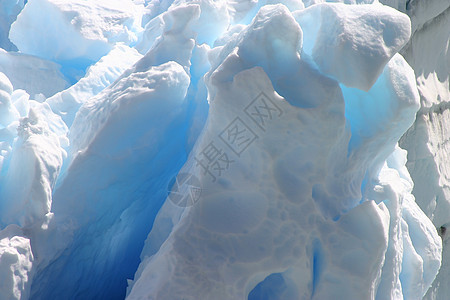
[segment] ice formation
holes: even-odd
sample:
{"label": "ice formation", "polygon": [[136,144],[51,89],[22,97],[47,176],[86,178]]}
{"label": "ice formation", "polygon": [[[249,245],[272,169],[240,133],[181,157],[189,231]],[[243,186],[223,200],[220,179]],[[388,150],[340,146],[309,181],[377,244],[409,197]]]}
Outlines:
{"label": "ice formation", "polygon": [[[5,17],[0,29],[0,116],[0,299],[423,299],[448,299],[448,286],[448,211],[446,129],[449,95],[448,83],[449,5],[437,0],[426,6],[423,1],[371,1],[315,1],[113,0],[30,0],[0,4],[0,13]],[[438,53],[424,60],[427,52]]]}
{"label": "ice formation", "polygon": [[34,0],[28,2],[11,27],[9,38],[22,52],[61,63],[67,75],[72,82],[80,78],[84,69],[97,61],[111,50],[114,44],[121,42],[127,45],[134,45],[138,39],[137,35],[140,28],[139,20],[141,19],[138,7],[133,4],[131,0],[98,0],[92,1]]}
{"label": "ice formation", "polygon": [[35,56],[14,52],[7,52],[0,48],[0,71],[6,75],[13,85],[16,90],[23,90],[30,95],[35,96],[41,94],[46,97],[49,97],[69,87],[69,84],[64,76],[60,71],[60,65],[54,62],[39,58]]}
{"label": "ice formation", "polygon": [[12,23],[16,20],[17,16],[23,8],[26,1],[22,0],[12,0],[8,1],[0,1],[0,16],[1,14],[0,23],[0,47],[5,50],[17,50],[17,47],[10,41],[8,36],[10,27]]}
{"label": "ice formation", "polygon": [[413,193],[418,204],[439,230],[443,239],[443,253],[442,266],[439,274],[425,298],[430,299],[448,299],[450,294],[450,288],[447,283],[450,275],[450,251],[448,233],[445,232],[450,223],[449,180],[450,171],[448,154],[450,150],[448,146],[449,127],[450,73],[450,4],[446,1],[432,1],[425,5],[423,1],[412,1],[407,5],[401,2],[397,5],[410,16],[412,25],[412,36],[408,44],[402,51],[405,58],[414,69],[420,97],[421,106],[414,124],[402,138],[400,142],[402,147],[408,150],[408,159],[407,166],[414,183]]}

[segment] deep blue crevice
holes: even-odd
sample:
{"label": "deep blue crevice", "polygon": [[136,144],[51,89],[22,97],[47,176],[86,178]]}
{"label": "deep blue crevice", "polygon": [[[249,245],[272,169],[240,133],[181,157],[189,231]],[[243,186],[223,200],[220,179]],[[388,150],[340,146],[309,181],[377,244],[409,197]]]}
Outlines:
{"label": "deep blue crevice", "polygon": [[248,300],[278,300],[283,299],[283,295],[287,289],[286,283],[281,273],[274,273],[266,277],[262,282],[261,282],[249,293]]}
{"label": "deep blue crevice", "polygon": [[[197,122],[197,130],[192,131],[192,122],[196,117],[205,120],[206,116],[199,114],[207,114],[207,109],[199,111],[197,107],[198,103],[192,99],[196,93],[190,88],[187,98],[184,118],[175,122],[166,130],[171,136],[164,143],[164,151],[160,151],[154,156],[147,154],[145,149],[139,150],[129,159],[127,164],[116,165],[112,160],[110,173],[117,174],[117,184],[107,187],[101,191],[96,190],[94,194],[90,194],[88,189],[85,194],[88,200],[80,199],[89,209],[85,216],[81,216],[80,222],[88,221],[82,227],[77,229],[70,245],[48,266],[36,274],[31,290],[31,300],[48,299],[125,299],[127,279],[132,279],[140,263],[140,256],[145,240],[152,228],[155,217],[167,197],[167,188],[171,179],[176,175],[185,162],[204,124]],[[104,171],[100,170],[108,156],[91,156],[86,157],[86,161],[78,162],[78,171],[84,170],[83,165],[89,165],[91,170],[96,170],[89,177],[101,177]],[[71,212],[65,207],[65,193],[55,193],[52,211],[61,219],[65,215],[70,216]],[[78,174],[74,183],[82,189],[87,187],[83,184],[84,176]],[[110,208],[101,207],[101,203],[110,203]],[[61,189],[71,186],[70,182],[61,185]],[[125,189],[133,194],[123,194]]]}
{"label": "deep blue crevice", "polygon": [[313,298],[316,292],[320,282],[325,264],[324,257],[323,249],[321,243],[318,239],[314,239],[312,246],[313,247],[312,258],[312,287],[311,298]]}

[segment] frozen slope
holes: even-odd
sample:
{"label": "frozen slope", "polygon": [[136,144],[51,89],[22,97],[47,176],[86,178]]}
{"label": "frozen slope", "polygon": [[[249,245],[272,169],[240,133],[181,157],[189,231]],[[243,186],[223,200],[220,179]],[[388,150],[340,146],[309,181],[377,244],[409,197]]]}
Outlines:
{"label": "frozen slope", "polygon": [[[41,63],[44,68],[30,68],[30,81],[20,78],[25,69],[0,75],[0,279],[0,299],[331,299],[421,299],[432,285],[441,263],[442,240],[435,227],[437,219],[422,204],[413,181],[418,177],[405,158],[415,154],[414,149],[403,150],[396,144],[422,111],[425,86],[398,51],[402,51],[414,68],[429,66],[425,60],[414,65],[406,50],[414,43],[408,40],[428,24],[422,20],[439,16],[440,4],[407,11],[401,1],[389,4],[413,17],[412,27],[407,15],[379,3],[359,5],[328,3],[321,1],[183,1],[29,0],[13,25],[9,35],[22,53],[4,52],[9,64],[15,59],[27,67],[29,60]],[[443,268],[429,295],[444,300],[446,276]],[[70,81],[71,87],[55,84],[60,78]]]}

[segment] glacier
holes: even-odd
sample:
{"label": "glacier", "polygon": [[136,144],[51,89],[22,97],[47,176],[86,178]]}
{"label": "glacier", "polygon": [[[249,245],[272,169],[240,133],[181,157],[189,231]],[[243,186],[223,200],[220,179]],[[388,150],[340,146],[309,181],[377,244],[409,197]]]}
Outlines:
{"label": "glacier", "polygon": [[449,5],[446,1],[360,0],[331,1],[313,0],[230,0],[89,0],[14,0],[1,3],[0,50],[0,299],[444,299],[450,298],[448,228],[449,224],[448,159],[449,43]]}

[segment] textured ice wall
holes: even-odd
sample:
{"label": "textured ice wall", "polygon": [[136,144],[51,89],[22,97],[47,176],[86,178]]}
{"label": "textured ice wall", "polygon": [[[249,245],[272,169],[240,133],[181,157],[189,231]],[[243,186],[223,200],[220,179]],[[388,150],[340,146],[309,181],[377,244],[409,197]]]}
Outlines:
{"label": "textured ice wall", "polygon": [[401,146],[408,150],[408,159],[407,166],[414,183],[413,193],[419,206],[433,222],[435,226],[441,233],[443,240],[443,265],[437,278],[425,299],[448,299],[450,292],[448,281],[450,274],[450,250],[448,239],[448,227],[450,223],[450,192],[449,188],[450,178],[450,171],[448,167],[450,163],[450,149],[448,145],[450,122],[449,108],[450,94],[450,5],[448,1],[381,1],[410,15],[412,26],[412,38],[402,51],[405,58],[415,71],[416,79],[420,97],[421,107],[417,114],[416,121],[401,140]]}
{"label": "textured ice wall", "polygon": [[[400,55],[395,55],[410,37],[408,17],[379,4],[358,6],[294,1],[282,1],[287,6],[264,6],[278,1],[138,1],[130,2],[30,0],[13,29],[20,50],[61,63],[63,75],[78,83],[41,103],[2,79],[1,169],[0,191],[9,196],[0,198],[0,252],[6,265],[0,269],[7,279],[1,291],[5,297],[41,299],[124,299],[127,283],[129,297],[212,299],[296,299],[300,297],[331,298],[419,298],[426,292],[439,268],[441,241],[432,225],[411,197],[412,182],[405,168],[405,152],[395,146],[399,138],[414,120],[419,101],[412,71]],[[193,193],[196,204],[187,208],[174,205],[166,194],[183,164],[182,172],[195,174],[201,184],[201,197]],[[220,145],[223,165],[205,169],[205,151]],[[244,125],[251,129],[238,146],[230,144],[233,131]],[[47,30],[27,31],[27,23],[49,25]],[[55,48],[46,52],[50,39]],[[119,39],[111,38],[111,32],[119,34]],[[35,88],[46,89],[45,81]],[[93,11],[108,18],[97,18]],[[49,23],[46,14],[54,16]]]}
{"label": "textured ice wall", "polygon": [[[242,27],[209,55],[212,66],[206,77],[210,104],[209,118],[202,135],[181,172],[198,177],[201,194],[192,206],[181,208],[167,200],[159,213],[142,254],[142,261],[127,299],[177,299],[302,299],[306,298],[327,299],[341,298],[360,299],[421,298],[431,284],[440,266],[441,241],[434,227],[417,206],[411,193],[412,182],[405,168],[405,152],[395,148],[396,142],[413,122],[419,99],[412,70],[399,55],[384,64],[409,40],[408,19],[391,9],[380,6],[351,6],[322,4],[291,14],[285,6],[264,6],[248,27]],[[331,59],[315,53],[324,50]]]}
{"label": "textured ice wall", "polygon": [[[0,271],[1,277],[0,294],[3,299],[28,299],[34,268],[36,248],[31,249],[33,233],[44,229],[52,216],[50,212],[52,198],[51,193],[66,153],[62,148],[60,144],[67,144],[65,133],[67,129],[61,119],[53,113],[48,105],[29,99],[29,95],[22,90],[15,90],[6,76],[0,72],[0,130],[1,134],[0,149],[0,228]],[[49,247],[41,240],[44,247]]]}

